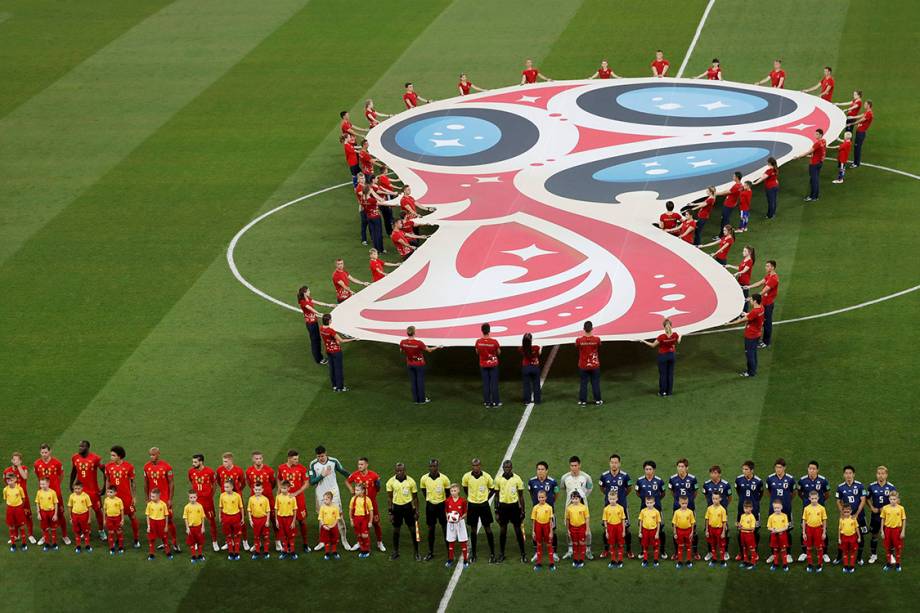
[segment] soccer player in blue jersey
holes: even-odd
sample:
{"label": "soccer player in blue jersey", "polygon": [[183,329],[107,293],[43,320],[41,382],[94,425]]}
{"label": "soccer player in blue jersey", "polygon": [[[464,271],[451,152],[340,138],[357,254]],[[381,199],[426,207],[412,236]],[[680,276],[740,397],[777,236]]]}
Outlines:
{"label": "soccer player in blue jersey", "polygon": [[[874,564],[877,560],[877,550],[879,534],[882,526],[881,511],[884,506],[888,505],[891,492],[897,491],[896,487],[888,481],[888,468],[880,465],[877,469],[877,480],[868,486],[868,503],[870,511],[870,530],[871,534],[869,563]],[[886,565],[891,560],[885,560]]]}
{"label": "soccer player in blue jersey", "polygon": [[[796,487],[796,480],[790,475],[786,473],[786,461],[782,458],[778,458],[774,464],[774,473],[767,477],[766,486],[769,492],[769,497],[771,508],[773,502],[781,502],[782,510],[789,520],[788,537],[788,542],[790,546],[794,522],[792,512],[792,502]],[[792,557],[787,551],[787,564],[792,562]],[[772,553],[766,563],[774,563]],[[776,561],[778,565],[784,561]]]}
{"label": "soccer player in blue jersey", "polygon": [[[686,497],[688,502],[688,509],[695,512],[695,499],[697,492],[698,482],[696,477],[688,472],[689,462],[686,458],[681,458],[676,462],[677,472],[669,478],[668,487],[673,497],[673,510],[680,508],[680,497]],[[693,559],[697,560],[701,559],[698,553],[698,535],[694,527],[692,535],[692,541]],[[675,557],[678,553],[678,545],[675,532],[675,538],[674,542],[675,550]]]}
{"label": "soccer player in blue jersey", "polygon": [[[548,475],[548,463],[545,461],[541,461],[536,464],[536,474],[528,482],[527,487],[532,499],[532,503],[535,507],[539,502],[538,497],[539,492],[544,492],[546,496],[545,503],[554,508],[555,499],[559,491],[559,487],[557,481]],[[555,514],[552,523],[552,535],[553,557],[551,564],[558,561],[557,548],[557,538],[555,528]],[[536,561],[536,554],[533,555],[532,562]]]}
{"label": "soccer player in blue jersey", "polygon": [[[617,493],[617,503],[623,507],[626,517],[625,521],[626,533],[625,540],[627,557],[632,560],[634,556],[631,549],[631,537],[628,506],[628,495],[630,490],[631,476],[620,469],[621,459],[618,454],[612,454],[609,459],[609,470],[600,475],[599,482],[604,494],[605,501],[610,491],[615,489]],[[609,543],[607,542],[606,531],[604,531],[604,552],[601,557],[607,557],[609,553]]]}
{"label": "soccer player in blue jersey", "polygon": [[[735,480],[735,487],[738,497],[738,507],[737,518],[740,522],[740,518],[743,513],[743,506],[746,501],[750,501],[752,505],[752,513],[756,519],[756,528],[754,532],[755,546],[759,545],[760,537],[760,509],[764,486],[762,479],[754,474],[755,464],[751,459],[742,464],[742,474],[737,476]],[[742,560],[742,554],[740,550],[736,560]]]}
{"label": "soccer player in blue jersey", "polygon": [[[856,518],[860,532],[863,536],[859,542],[857,552],[857,561],[860,566],[864,563],[862,557],[863,547],[865,536],[868,531],[864,511],[866,504],[868,492],[863,484],[855,479],[855,468],[851,465],[846,465],[843,470],[844,481],[836,487],[836,499],[838,510],[842,510],[844,505],[850,506],[852,513],[852,517]],[[834,564],[840,564],[842,557],[842,550],[838,547],[837,555]]]}
{"label": "soccer player in blue jersey", "polygon": [[[732,494],[731,484],[726,480],[722,478],[722,468],[718,465],[712,465],[709,470],[710,479],[703,483],[702,489],[707,503],[707,507],[713,505],[712,498],[713,494],[719,494],[721,506],[728,510]],[[725,561],[728,559],[728,531],[726,531],[724,542]],[[708,561],[712,559],[713,552],[710,550],[705,559]]]}
{"label": "soccer player in blue jersey", "polygon": [[[657,466],[653,460],[648,460],[643,463],[644,476],[640,478],[636,481],[635,490],[637,495],[644,504],[647,497],[653,498],[654,502],[654,508],[661,512],[662,508],[661,502],[662,498],[665,493],[665,484],[663,480],[655,474]],[[665,535],[664,522],[662,522],[659,528],[659,550],[661,559],[667,559],[667,555],[665,551]]]}
{"label": "soccer player in blue jersey", "polygon": [[[819,502],[822,506],[826,506],[826,501],[829,494],[829,482],[823,475],[819,474],[819,465],[817,461],[813,460],[809,462],[806,475],[799,479],[798,484],[798,495],[801,499],[803,503],[803,507],[808,505],[810,492],[814,491],[818,493]],[[803,532],[801,542],[802,552],[798,558],[798,562],[805,562],[807,558],[807,554],[804,539],[805,536]],[[828,554],[828,538],[825,534],[824,550],[824,562],[830,562],[830,558]]]}

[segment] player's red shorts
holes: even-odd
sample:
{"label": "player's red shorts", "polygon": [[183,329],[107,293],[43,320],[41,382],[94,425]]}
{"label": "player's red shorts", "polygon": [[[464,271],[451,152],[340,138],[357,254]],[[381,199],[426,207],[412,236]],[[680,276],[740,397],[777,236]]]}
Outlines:
{"label": "player's red shorts", "polygon": [[196,526],[189,526],[189,531],[186,538],[186,544],[190,547],[197,545],[200,549],[204,543],[204,538],[203,523]]}
{"label": "player's red shorts", "polygon": [[74,532],[78,535],[81,535],[89,532],[90,527],[89,520],[89,511],[84,513],[71,513],[71,520]]}
{"label": "player's red shorts", "polygon": [[97,490],[91,490],[84,487],[84,491],[86,492],[89,497],[91,501],[91,508],[94,510],[101,510],[101,501],[100,492]]}
{"label": "player's red shorts", "polygon": [[220,515],[220,520],[225,534],[236,535],[240,534],[242,529],[242,516],[240,513],[229,515],[222,513]]}
{"label": "player's red shorts", "polygon": [[166,539],[166,519],[148,519],[149,526],[148,537],[149,540]]}
{"label": "player's red shorts", "polygon": [[8,527],[13,528],[23,526],[26,522],[25,505],[23,504],[13,507],[7,505],[6,516],[6,523]]}
{"label": "player's red shorts", "polygon": [[215,518],[215,507],[213,497],[199,495],[198,501],[202,506],[204,510],[205,516],[208,520]]}
{"label": "player's red shorts", "polygon": [[884,545],[887,552],[891,547],[899,548],[903,546],[903,540],[901,535],[902,527],[891,528],[884,525],[883,530]]}
{"label": "player's red shorts", "polygon": [[789,548],[789,535],[788,531],[778,533],[774,532],[770,534],[770,547],[774,549],[784,548],[787,549]]}
{"label": "player's red shorts", "polygon": [[611,546],[615,545],[619,545],[624,542],[623,527],[623,523],[613,524],[608,523],[606,527],[606,534],[608,542]]}
{"label": "player's red shorts", "polygon": [[44,530],[53,529],[57,522],[53,519],[55,514],[56,508],[51,510],[40,510],[39,514],[40,524],[41,529]]}
{"label": "player's red shorts", "polygon": [[122,530],[123,522],[123,515],[111,516],[106,515],[105,520],[105,527],[106,531],[113,531],[117,533]]}
{"label": "player's red shorts", "polygon": [[654,546],[659,533],[659,529],[657,528],[650,529],[642,527],[641,530],[641,543],[643,548],[650,547]]}
{"label": "player's red shorts", "polygon": [[125,514],[133,518],[136,513],[136,509],[133,501],[131,497],[127,496],[123,496],[116,494],[118,498],[122,501]]}
{"label": "player's red shorts", "polygon": [[808,547],[823,547],[824,526],[806,526],[805,531],[806,543]]}
{"label": "player's red shorts", "polygon": [[296,517],[297,521],[304,521],[307,516],[307,510],[306,505],[305,498],[304,494],[300,494],[295,497],[297,502],[297,506]]}

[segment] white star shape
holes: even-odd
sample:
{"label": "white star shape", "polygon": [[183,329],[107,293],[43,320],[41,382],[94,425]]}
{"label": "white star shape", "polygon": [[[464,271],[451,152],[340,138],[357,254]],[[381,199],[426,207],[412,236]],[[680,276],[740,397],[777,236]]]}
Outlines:
{"label": "white star shape", "polygon": [[727,108],[731,105],[726,104],[720,100],[710,103],[702,104],[698,105],[710,111],[722,108]]}
{"label": "white star shape", "polygon": [[801,131],[806,129],[807,128],[812,127],[812,124],[800,123],[796,125],[791,127],[791,129],[793,129]]}
{"label": "white star shape", "polygon": [[500,183],[500,177],[474,177],[477,183]]}
{"label": "white star shape", "polygon": [[430,141],[434,144],[435,148],[448,147],[463,147],[463,145],[459,142],[459,138],[449,139],[437,139],[431,138]]}
{"label": "white star shape", "polygon": [[649,162],[643,163],[643,166],[648,167],[653,167],[660,166],[660,163],[657,161],[652,161],[654,162]]}
{"label": "white star shape", "polygon": [[541,98],[539,97],[541,96],[532,96],[522,95],[518,100],[519,102],[534,103]]}
{"label": "white star shape", "polygon": [[683,107],[679,103],[675,103],[665,103],[656,105],[658,109],[665,110],[673,110],[678,109]]}
{"label": "white star shape", "polygon": [[524,261],[537,256],[556,253],[551,251],[544,250],[536,246],[535,244],[531,244],[529,247],[512,250],[502,251],[502,253],[506,253],[511,255],[515,255],[519,257]]}
{"label": "white star shape", "polygon": [[676,315],[688,313],[688,312],[677,309],[673,307],[668,307],[670,308],[659,311],[649,312],[652,314],[656,314],[666,318],[676,316]]}
{"label": "white star shape", "polygon": [[697,162],[688,162],[694,168],[716,165],[710,158],[706,160]]}

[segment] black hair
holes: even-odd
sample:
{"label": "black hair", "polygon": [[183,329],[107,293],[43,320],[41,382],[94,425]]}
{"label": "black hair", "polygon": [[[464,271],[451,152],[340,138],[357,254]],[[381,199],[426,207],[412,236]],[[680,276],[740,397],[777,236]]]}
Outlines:
{"label": "black hair", "polygon": [[670,201],[667,201],[665,206],[667,211],[673,211],[674,209],[674,202],[669,200]]}
{"label": "black hair", "polygon": [[657,465],[655,461],[651,460],[646,460],[643,464],[643,469],[646,467],[650,467],[654,469],[657,469]]}
{"label": "black hair", "polygon": [[323,325],[328,326],[331,321],[331,314],[329,313],[325,313],[322,318],[322,321]]}
{"label": "black hair", "polygon": [[326,453],[326,448],[322,445],[318,445],[315,449],[315,453],[317,454]]}
{"label": "black hair", "polygon": [[581,462],[579,456],[574,455],[569,458],[569,463],[571,463],[576,462],[580,464]]}
{"label": "black hair", "polygon": [[116,454],[120,459],[124,459],[126,456],[126,452],[123,446],[115,445],[110,448],[111,452]]}
{"label": "black hair", "polygon": [[309,290],[308,286],[301,286],[297,293],[297,297],[298,301],[303,300],[304,298],[305,293]]}
{"label": "black hair", "polygon": [[522,339],[521,348],[524,355],[528,357],[532,357],[533,350],[532,339],[532,333],[528,332],[523,335]]}
{"label": "black hair", "polygon": [[540,460],[542,461],[537,462],[536,467],[538,468],[541,466],[548,470],[548,464],[546,461]]}
{"label": "black hair", "polygon": [[489,334],[491,328],[489,323],[483,323],[481,326],[481,332],[484,334]]}
{"label": "black hair", "polygon": [[348,111],[341,111],[340,114],[340,118],[344,118]]}

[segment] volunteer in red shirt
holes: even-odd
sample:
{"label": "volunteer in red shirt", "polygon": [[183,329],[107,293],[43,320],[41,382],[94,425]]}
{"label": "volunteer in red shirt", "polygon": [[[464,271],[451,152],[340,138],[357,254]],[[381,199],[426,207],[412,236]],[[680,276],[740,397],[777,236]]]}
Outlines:
{"label": "volunteer in red shirt", "polygon": [[425,404],[432,401],[425,394],[425,352],[431,353],[442,347],[428,347],[422,340],[415,338],[416,326],[409,326],[406,330],[407,337],[400,342],[399,346],[406,359],[413,402],[417,404]]}
{"label": "volunteer in red shirt", "polygon": [[502,406],[499,393],[498,376],[498,369],[500,349],[500,345],[498,341],[490,336],[491,328],[489,322],[481,325],[482,336],[476,342],[474,347],[478,357],[482,381],[483,405],[487,407],[498,407]]}
{"label": "volunteer in red shirt", "polygon": [[763,279],[754,284],[748,286],[746,289],[752,289],[763,286],[762,295],[762,304],[764,309],[763,338],[759,348],[767,348],[771,345],[772,339],[773,312],[776,299],[778,295],[779,280],[776,271],[776,260],[768,260],[765,265],[765,275]]}
{"label": "volunteer in red shirt", "polygon": [[422,240],[427,237],[415,234],[405,231],[403,219],[400,219],[395,222],[395,227],[391,235],[391,239],[403,261],[407,260],[408,258],[416,248],[410,241],[410,239],[418,240]]}
{"label": "volunteer in red shirt", "polygon": [[540,347],[532,344],[532,334],[528,332],[523,335],[520,350],[522,361],[523,403],[525,405],[532,403],[536,405],[541,403],[540,360]]}
{"label": "volunteer in red shirt", "polygon": [[847,117],[846,124],[846,129],[852,131],[856,121],[856,119],[860,114],[863,105],[862,94],[862,90],[854,90],[852,100],[845,102],[835,103],[835,105],[846,109],[845,113]]}
{"label": "volunteer in red shirt", "polygon": [[669,69],[669,64],[668,60],[664,59],[663,51],[660,49],[656,51],[655,58],[651,64],[652,76],[660,78],[667,76],[667,73]]}
{"label": "volunteer in red shirt", "polygon": [[746,232],[748,227],[749,222],[751,201],[753,196],[752,187],[752,183],[749,181],[744,181],[742,190],[739,195],[739,207],[740,222],[738,232]]}
{"label": "volunteer in red shirt", "polygon": [[374,177],[374,168],[376,161],[370,153],[369,150],[369,141],[363,140],[358,155],[358,159],[360,170],[364,174],[366,182],[370,182]]}
{"label": "volunteer in red shirt", "polygon": [[360,166],[357,152],[354,146],[354,138],[349,134],[342,134],[340,138],[340,143],[342,143],[346,162],[352,175],[353,185],[357,187],[358,181],[358,175],[360,172]]}
{"label": "volunteer in red shirt", "polygon": [[818,201],[820,193],[820,173],[827,150],[827,144],[824,138],[824,131],[820,128],[815,131],[815,140],[811,149],[799,157],[810,156],[809,168],[810,188],[810,194],[804,200],[807,202]]}
{"label": "volunteer in red shirt", "polygon": [[768,206],[766,218],[771,219],[775,217],[777,207],[779,186],[778,175],[778,164],[775,158],[769,156],[764,173],[755,183],[763,183]]}
{"label": "volunteer in red shirt", "polygon": [[861,163],[861,153],[863,144],[868,130],[871,125],[874,118],[871,100],[867,100],[864,105],[865,110],[862,114],[855,117],[851,120],[856,124],[856,131],[855,138],[853,168],[858,168]]}
{"label": "volunteer in red shirt", "polygon": [[388,118],[393,116],[393,115],[380,112],[375,109],[373,100],[371,99],[366,100],[364,114],[368,122],[369,128],[373,128],[379,124],[379,118]]}
{"label": "volunteer in red shirt", "polygon": [[723,192],[718,195],[726,195],[723,204],[721,222],[721,227],[723,228],[731,223],[731,217],[732,213],[737,206],[743,189],[741,172],[737,171],[733,173],[733,183],[727,192]]}
{"label": "volunteer in red shirt", "polygon": [[372,277],[372,283],[383,279],[387,274],[384,270],[385,267],[396,267],[400,265],[399,263],[394,263],[386,262],[379,258],[378,250],[372,248],[369,251],[369,267]]}
{"label": "volunteer in red shirt", "polygon": [[601,79],[622,78],[614,72],[612,68],[609,67],[608,61],[605,58],[601,63],[600,67],[596,71],[589,79]]}
{"label": "volunteer in red shirt", "polygon": [[774,60],[773,69],[764,79],[754,83],[756,85],[761,85],[769,81],[772,88],[784,88],[786,78],[786,74],[782,67],[782,61],[777,59],[778,60]]}
{"label": "volunteer in red shirt", "polygon": [[584,407],[587,403],[587,387],[590,379],[594,404],[599,405],[603,404],[600,387],[600,376],[599,351],[601,343],[600,338],[592,334],[593,326],[592,321],[586,321],[583,326],[583,334],[576,339],[575,344],[578,351],[578,367],[580,375],[579,400],[578,404]]}
{"label": "volunteer in red shirt", "polygon": [[681,219],[681,214],[674,211],[674,205],[673,201],[666,201],[666,212],[660,215],[658,227],[666,231],[669,231],[677,227]]}
{"label": "volunteer in red shirt", "polygon": [[552,79],[547,77],[540,72],[538,68],[534,67],[531,59],[527,59],[525,62],[525,67],[522,72],[521,85],[528,84],[535,84],[538,78],[544,81],[552,81]]}
{"label": "volunteer in red shirt", "polygon": [[673,331],[670,319],[665,318],[663,322],[663,333],[657,336],[654,342],[639,340],[651,348],[658,348],[659,389],[658,396],[663,397],[673,395],[673,388],[676,346],[680,342],[681,338],[679,334]]}
{"label": "volunteer in red shirt", "polygon": [[461,96],[469,95],[471,90],[479,92],[488,91],[475,85],[467,77],[466,73],[461,73],[459,77],[458,90]]}
{"label": "volunteer in red shirt", "polygon": [[844,180],[850,152],[852,147],[852,132],[846,131],[839,145],[833,146],[828,146],[828,149],[838,149],[837,155],[838,171],[837,178],[831,182],[835,184],[842,184]]}
{"label": "volunteer in red shirt", "polygon": [[819,97],[831,103],[832,100],[835,84],[832,74],[832,70],[830,66],[824,66],[824,74],[821,80],[814,86],[801,90],[805,93],[809,93],[818,90],[820,91]]}
{"label": "volunteer in red shirt", "polygon": [[414,84],[411,82],[405,82],[405,92],[403,95],[403,101],[407,109],[411,109],[418,106],[419,101],[429,103],[433,101],[420,96],[414,90]]}
{"label": "volunteer in red shirt", "polygon": [[341,122],[340,126],[342,135],[351,135],[356,140],[358,136],[357,132],[365,133],[367,130],[354,126],[350,120],[350,116],[348,111],[341,111],[340,114]]}
{"label": "volunteer in red shirt", "polygon": [[696,227],[693,244],[697,246],[701,244],[703,229],[710,218],[712,210],[716,202],[716,186],[709,186],[707,189],[707,196],[703,202],[693,208],[698,211],[697,216]]}
{"label": "volunteer in red shirt", "polygon": [[732,246],[734,242],[734,230],[731,225],[725,225],[722,230],[722,236],[709,243],[700,245],[699,248],[709,248],[707,247],[718,245],[717,250],[711,255],[718,263],[724,266],[727,264],[727,259]]}
{"label": "volunteer in red shirt", "polygon": [[747,313],[740,316],[726,325],[745,323],[744,334],[744,342],[747,366],[746,370],[739,374],[743,377],[756,377],[758,362],[757,353],[764,322],[764,309],[761,305],[762,298],[760,294],[755,293],[748,298],[750,309]]}
{"label": "volunteer in red shirt", "polygon": [[322,316],[322,313],[316,310],[315,306],[323,306],[331,309],[334,305],[314,300],[311,295],[310,289],[306,286],[302,286],[297,293],[297,300],[304,317],[304,321],[310,337],[311,349],[314,360],[317,364],[325,364],[326,361],[322,354],[319,327],[317,320],[317,316]]}
{"label": "volunteer in red shirt", "polygon": [[348,273],[344,266],[344,260],[340,258],[335,261],[335,270],[332,276],[332,280],[336,293],[338,304],[349,298],[353,293],[350,288],[349,282],[353,282],[367,287],[370,283],[361,281],[355,278]]}
{"label": "volunteer in red shirt", "polygon": [[[755,252],[753,246],[747,245],[743,247],[742,255],[742,259],[738,266],[728,265],[724,266],[728,269],[735,269],[734,275],[737,279],[739,284],[742,288],[745,299],[749,298],[749,292],[748,288],[755,259]],[[745,302],[745,312],[749,306]]]}
{"label": "volunteer in red shirt", "polygon": [[351,342],[358,339],[350,338],[343,339],[331,326],[331,314],[327,313],[322,316],[322,325],[320,329],[320,333],[324,344],[330,372],[330,379],[332,386],[333,392],[344,392],[349,390],[344,383],[344,370],[342,349],[341,345],[348,342]]}
{"label": "volunteer in red shirt", "polygon": [[685,211],[680,225],[670,231],[670,232],[689,244],[694,244],[695,237],[696,235],[697,223],[692,214],[692,209],[688,209]]}
{"label": "volunteer in red shirt", "polygon": [[101,497],[98,472],[105,480],[104,469],[100,456],[90,451],[91,446],[89,440],[81,440],[78,446],[78,452],[72,456],[72,469],[69,482],[71,491],[78,480],[82,483],[84,492],[90,497],[93,511],[97,521],[98,532],[100,540],[106,540],[101,503]]}
{"label": "volunteer in red shirt", "polygon": [[370,235],[372,245],[381,253],[385,253],[383,238],[383,226],[381,212],[378,203],[381,199],[374,189],[372,183],[365,182],[364,192],[361,201],[361,205]]}
{"label": "volunteer in red shirt", "polygon": [[713,58],[711,65],[708,69],[694,78],[697,79],[705,78],[708,80],[715,80],[719,81],[723,80],[722,72],[721,70],[719,58]]}

